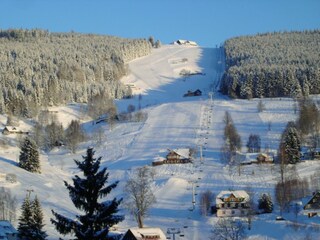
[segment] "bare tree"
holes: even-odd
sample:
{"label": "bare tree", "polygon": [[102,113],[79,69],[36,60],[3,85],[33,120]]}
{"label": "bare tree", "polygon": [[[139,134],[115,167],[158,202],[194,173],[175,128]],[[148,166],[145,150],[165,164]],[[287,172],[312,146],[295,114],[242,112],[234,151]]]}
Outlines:
{"label": "bare tree", "polygon": [[264,111],[265,110],[266,110],[265,104],[261,101],[263,100],[259,100],[258,104],[257,105],[257,109],[259,113]]}
{"label": "bare tree", "polygon": [[125,191],[128,195],[126,204],[128,208],[134,216],[138,224],[138,228],[143,228],[144,224],[144,220],[150,208],[156,201],[155,194],[154,196],[152,188],[152,184],[154,177],[154,173],[152,169],[148,167],[143,167],[136,169],[133,173],[129,178],[125,186]]}
{"label": "bare tree", "polygon": [[116,108],[113,101],[109,96],[107,93],[103,92],[101,93],[99,93],[91,97],[88,102],[88,115],[94,118],[102,117],[103,115],[108,113],[110,109]]}
{"label": "bare tree", "polygon": [[225,125],[224,130],[224,138],[225,142],[223,147],[222,145],[222,150],[223,156],[227,157],[226,161],[227,160],[229,160],[229,162],[234,158],[231,158],[235,155],[236,151],[237,151],[241,149],[241,138],[237,131],[237,130],[234,124],[231,116],[229,112],[225,111],[224,121]]}
{"label": "bare tree", "polygon": [[80,124],[80,121],[78,120],[72,120],[66,130],[65,135],[66,143],[69,149],[70,149],[74,154],[79,143],[85,139],[85,134]]}
{"label": "bare tree", "polygon": [[231,218],[220,218],[213,228],[211,240],[240,240],[245,239],[246,235],[245,232],[245,228],[241,221],[237,221]]}
{"label": "bare tree", "polygon": [[201,193],[200,196],[200,210],[202,215],[207,216],[209,211],[212,204],[212,202],[214,198],[214,194],[209,190],[206,191]]}
{"label": "bare tree", "polygon": [[96,146],[101,146],[104,141],[106,141],[106,137],[104,132],[102,128],[96,128],[93,133],[92,138],[95,142],[98,145]]}
{"label": "bare tree", "polygon": [[45,129],[45,138],[46,144],[45,142],[46,149],[51,150],[53,147],[58,146],[63,143],[64,139],[64,132],[62,124],[58,122],[52,122],[52,123],[46,126]]}
{"label": "bare tree", "polygon": [[14,221],[16,217],[16,215],[17,199],[11,194],[10,190],[3,187],[1,187],[0,190],[0,220],[3,220]]}

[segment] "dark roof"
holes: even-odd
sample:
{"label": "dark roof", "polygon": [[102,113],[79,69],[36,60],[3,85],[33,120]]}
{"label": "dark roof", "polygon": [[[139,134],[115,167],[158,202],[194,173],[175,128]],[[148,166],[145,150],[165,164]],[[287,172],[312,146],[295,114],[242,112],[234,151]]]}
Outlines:
{"label": "dark roof", "polygon": [[320,210],[320,191],[319,191],[315,193],[314,194],[310,200],[305,204],[304,209],[307,210]]}

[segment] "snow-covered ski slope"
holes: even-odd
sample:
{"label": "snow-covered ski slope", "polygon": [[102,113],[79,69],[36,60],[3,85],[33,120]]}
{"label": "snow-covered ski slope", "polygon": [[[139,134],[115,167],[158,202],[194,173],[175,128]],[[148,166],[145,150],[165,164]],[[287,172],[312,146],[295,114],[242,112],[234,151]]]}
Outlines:
{"label": "snow-covered ski slope", "polygon": [[[122,197],[125,182],[132,169],[146,165],[151,166],[152,161],[165,156],[170,149],[191,147],[199,151],[193,164],[164,165],[155,167],[155,179],[154,190],[157,200],[145,222],[145,226],[160,227],[165,233],[168,228],[179,228],[185,237],[176,236],[176,239],[187,239],[196,240],[209,239],[212,227],[217,218],[211,215],[200,216],[199,194],[209,189],[216,195],[222,190],[235,190],[252,189],[256,198],[264,191],[273,195],[273,189],[279,175],[275,166],[252,166],[242,167],[240,177],[237,169],[231,168],[220,162],[220,148],[223,141],[223,118],[225,111],[229,111],[241,136],[243,144],[243,151],[246,151],[245,144],[250,134],[260,134],[263,148],[277,149],[280,135],[287,122],[296,118],[293,108],[293,101],[287,98],[263,100],[267,110],[260,113],[257,110],[258,99],[248,100],[232,100],[218,93],[217,89],[224,65],[222,49],[169,45],[154,50],[152,54],[129,63],[130,74],[122,79],[123,83],[131,86],[135,95],[133,99],[117,100],[119,112],[126,111],[129,104],[137,109],[141,108],[148,116],[145,122],[121,122],[110,128],[106,123],[94,124],[85,120],[77,107],[73,105],[57,108],[59,117],[65,126],[74,118],[81,119],[87,132],[94,137],[81,145],[77,153],[73,154],[62,148],[53,150],[49,154],[41,152],[42,174],[31,174],[17,167],[16,163],[19,155],[19,148],[14,147],[17,139],[11,135],[8,137],[0,135],[2,139],[9,139],[9,145],[0,148],[0,173],[16,173],[19,182],[11,185],[0,178],[0,186],[8,187],[17,198],[20,206],[28,188],[38,195],[44,208],[46,229],[50,239],[58,239],[58,234],[50,223],[51,209],[71,217],[77,213],[63,184],[63,180],[69,181],[73,175],[79,173],[72,159],[80,159],[88,146],[95,146],[97,157],[102,156],[102,166],[107,167],[110,173],[110,182],[119,180],[119,184],[111,196]],[[314,226],[319,226],[319,220],[309,220],[301,215],[299,221],[305,229],[297,232],[286,223],[274,221],[279,211],[276,205],[274,214],[256,217],[253,221],[253,228],[247,233],[254,239],[298,239],[310,230],[310,221]],[[300,163],[297,172],[303,177],[308,176],[319,170],[320,164],[316,162]],[[123,207],[121,211],[127,218],[117,226],[117,231],[124,232],[130,227],[136,226],[134,219]],[[194,91],[198,89],[202,91],[202,96],[190,97],[182,97],[189,90]],[[195,188],[195,209],[192,204],[192,188]],[[203,163],[199,159],[200,147],[203,153]],[[6,119],[3,115],[0,121],[3,127]],[[190,72],[190,76],[183,76],[180,72]]]}

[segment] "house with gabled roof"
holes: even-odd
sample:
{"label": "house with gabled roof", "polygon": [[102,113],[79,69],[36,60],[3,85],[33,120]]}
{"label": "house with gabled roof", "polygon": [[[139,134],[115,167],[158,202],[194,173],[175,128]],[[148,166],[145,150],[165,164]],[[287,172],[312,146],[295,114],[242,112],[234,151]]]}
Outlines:
{"label": "house with gabled roof", "polygon": [[167,155],[165,161],[164,159],[164,163],[170,163],[168,164],[177,163],[190,163],[192,160],[192,153],[190,148],[181,148],[177,149],[168,150],[169,152]]}
{"label": "house with gabled roof", "polygon": [[236,152],[235,158],[234,162],[239,163],[242,165],[259,164],[270,164],[274,163],[274,160],[272,155],[265,153],[260,153],[262,152],[256,153],[246,153]]}
{"label": "house with gabled roof", "polygon": [[192,150],[189,148],[180,148],[178,149],[168,149],[168,154],[164,157],[156,157],[154,161],[152,162],[152,166],[156,166],[166,164],[178,164],[191,163],[192,161]]}
{"label": "house with gabled roof", "polygon": [[18,238],[18,232],[12,225],[9,221],[5,220],[0,220],[0,239],[7,240],[17,240]]}
{"label": "house with gabled roof", "polygon": [[320,216],[320,191],[316,191],[318,192],[315,192],[309,201],[304,205],[303,210],[305,211],[303,211],[305,215],[308,215],[308,217],[319,216]]}
{"label": "house with gabled roof", "polygon": [[250,210],[250,206],[249,204],[250,198],[247,192],[243,190],[238,190],[236,191],[222,191],[217,195],[216,200],[217,217],[236,217],[247,216]]}
{"label": "house with gabled roof", "polygon": [[5,127],[2,131],[2,132],[4,135],[15,134],[29,134],[29,132],[28,131],[24,131],[19,128],[20,127],[10,126],[5,126]]}
{"label": "house with gabled roof", "polygon": [[167,239],[165,235],[161,229],[159,228],[152,228],[146,227],[148,228],[132,228],[128,229],[128,230],[121,239],[122,240],[165,240]]}

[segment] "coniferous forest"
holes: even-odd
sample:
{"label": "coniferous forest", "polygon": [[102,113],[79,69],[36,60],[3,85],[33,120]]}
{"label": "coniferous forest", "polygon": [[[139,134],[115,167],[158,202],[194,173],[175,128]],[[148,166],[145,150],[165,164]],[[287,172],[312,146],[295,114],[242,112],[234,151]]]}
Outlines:
{"label": "coniferous forest", "polygon": [[73,102],[87,102],[93,97],[100,95],[112,99],[130,96],[131,91],[118,80],[127,73],[126,63],[131,60],[149,54],[152,47],[149,41],[142,39],[126,39],[117,37],[88,34],[68,33],[51,33],[45,30],[29,30],[15,29],[13,30],[0,30],[0,113],[6,113],[26,117],[35,116],[40,106],[50,106]]}
{"label": "coniferous forest", "polygon": [[224,45],[226,60],[226,69],[221,84],[221,92],[233,98],[243,98],[248,99],[252,98],[273,97],[282,97],[286,96],[295,97],[307,96],[310,94],[320,94],[320,30],[313,31],[293,32],[280,32],[260,34],[253,36],[246,36],[233,38],[226,41]]}

